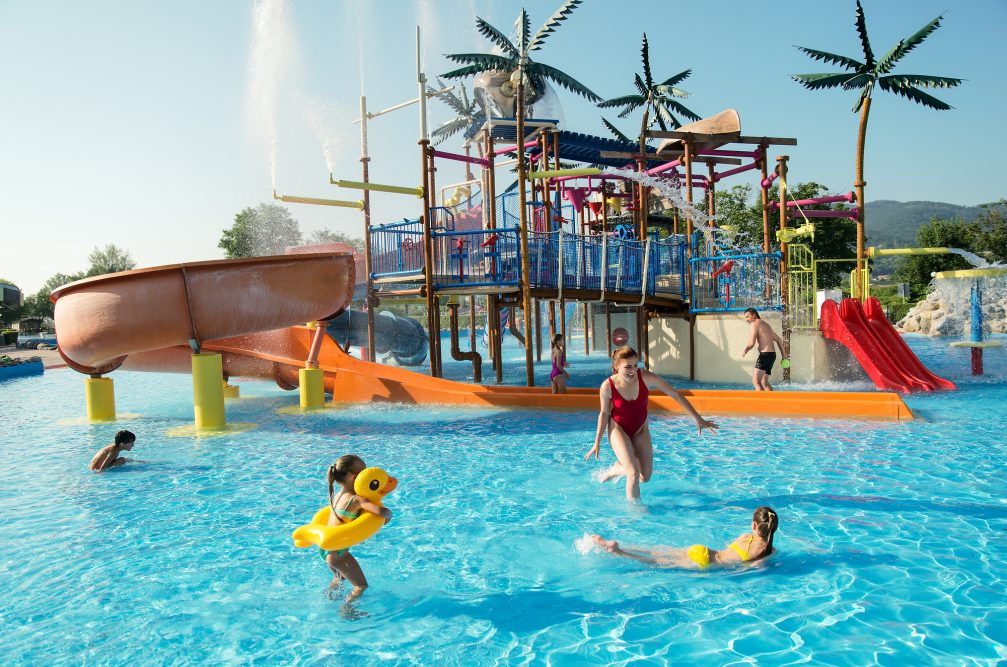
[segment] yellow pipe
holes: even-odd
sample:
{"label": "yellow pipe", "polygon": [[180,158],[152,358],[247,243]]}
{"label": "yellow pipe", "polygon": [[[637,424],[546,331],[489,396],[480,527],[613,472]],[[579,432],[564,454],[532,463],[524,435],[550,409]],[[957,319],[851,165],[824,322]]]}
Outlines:
{"label": "yellow pipe", "polygon": [[580,168],[560,169],[528,172],[528,179],[537,179],[558,177],[565,176],[590,176],[602,174],[601,168],[588,167]]}
{"label": "yellow pipe", "polygon": [[300,399],[300,408],[317,408],[324,407],[324,371],[319,368],[301,368],[298,372],[299,377]]}
{"label": "yellow pipe", "polygon": [[364,202],[360,200],[356,201],[333,200],[329,199],[314,198],[294,196],[278,195],[274,192],[273,198],[288,203],[297,203],[318,205],[353,208],[359,210],[363,210],[364,206]]}
{"label": "yellow pipe", "polygon": [[195,426],[197,430],[219,430],[225,426],[225,418],[221,355],[213,353],[198,353],[191,356],[194,397]]}
{"label": "yellow pipe", "polygon": [[355,189],[368,190],[402,194],[410,194],[420,198],[424,196],[424,191],[422,187],[414,188],[363,182],[343,180],[333,180],[330,176],[330,183],[342,187]]}
{"label": "yellow pipe", "polygon": [[952,254],[952,249],[939,247],[881,249],[871,246],[868,250],[868,257],[887,256],[914,255],[935,255]]}
{"label": "yellow pipe", "polygon": [[104,421],[115,420],[116,416],[113,381],[111,378],[86,378],[85,383],[86,407],[88,419]]}
{"label": "yellow pipe", "polygon": [[1002,276],[1007,276],[1007,267],[993,267],[989,268],[983,268],[960,270],[937,272],[931,274],[933,278],[942,279],[965,278],[997,277]]}
{"label": "yellow pipe", "polygon": [[228,384],[226,380],[224,380],[222,389],[225,399],[236,399],[240,397],[240,387],[235,385]]}

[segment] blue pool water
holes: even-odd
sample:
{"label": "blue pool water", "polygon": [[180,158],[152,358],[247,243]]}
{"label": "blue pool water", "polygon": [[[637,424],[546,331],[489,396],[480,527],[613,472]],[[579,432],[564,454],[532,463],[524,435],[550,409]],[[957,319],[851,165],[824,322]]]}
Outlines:
{"label": "blue pool water", "polygon": [[[722,418],[720,435],[698,437],[688,419],[653,415],[656,473],[638,506],[626,502],[621,483],[599,484],[591,475],[613,458],[606,446],[602,464],[581,460],[593,440],[594,414],[366,405],[304,415],[276,414],[297,398],[265,382],[241,382],[243,399],[228,404],[229,420],[257,423],[256,431],[212,437],[167,437],[165,431],[192,422],[188,376],[115,373],[118,410],[140,415],[117,424],[85,425],[81,376],[65,370],[3,384],[0,471],[0,653],[4,664],[336,664],[340,665],[625,664],[991,664],[1007,659],[1007,485],[1003,482],[1007,351],[988,353],[986,378],[968,378],[968,358],[941,342],[915,338],[911,341],[928,365],[960,382],[959,392],[907,398],[922,420],[904,424]],[[315,550],[294,548],[289,533],[325,502],[325,467],[349,451],[399,477],[399,488],[386,499],[396,518],[375,537],[354,549],[372,585],[351,607],[325,594],[330,575]],[[747,528],[752,509],[766,503],[779,511],[778,555],[751,567],[729,571],[659,570],[576,548],[585,533],[599,532],[627,543],[723,546]],[[96,476],[86,471],[88,460],[121,427],[138,433],[134,456],[148,462]],[[574,369],[598,365],[571,352]]]}

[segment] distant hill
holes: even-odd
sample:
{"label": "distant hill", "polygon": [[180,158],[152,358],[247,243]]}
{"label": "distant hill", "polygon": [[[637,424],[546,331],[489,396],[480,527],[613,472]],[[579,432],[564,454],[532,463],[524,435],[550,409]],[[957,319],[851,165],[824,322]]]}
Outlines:
{"label": "distant hill", "polygon": [[978,206],[961,206],[942,202],[924,201],[901,202],[888,200],[879,200],[866,203],[866,223],[867,245],[887,248],[912,247],[915,243],[918,228],[935,217],[943,219],[952,219],[959,218],[969,222],[976,219],[983,210]]}

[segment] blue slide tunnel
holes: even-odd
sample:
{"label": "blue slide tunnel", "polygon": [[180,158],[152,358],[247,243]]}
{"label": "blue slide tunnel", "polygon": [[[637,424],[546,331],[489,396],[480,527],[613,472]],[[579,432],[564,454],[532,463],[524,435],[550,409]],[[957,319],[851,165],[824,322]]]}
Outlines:
{"label": "blue slide tunnel", "polygon": [[[400,317],[388,311],[382,311],[375,314],[374,325],[375,353],[379,355],[391,354],[399,365],[414,366],[422,364],[426,359],[428,348],[428,341],[426,333],[420,323],[410,317]],[[341,346],[351,345],[358,347],[367,347],[367,313],[359,310],[347,310],[328,324],[327,331],[331,338]]]}

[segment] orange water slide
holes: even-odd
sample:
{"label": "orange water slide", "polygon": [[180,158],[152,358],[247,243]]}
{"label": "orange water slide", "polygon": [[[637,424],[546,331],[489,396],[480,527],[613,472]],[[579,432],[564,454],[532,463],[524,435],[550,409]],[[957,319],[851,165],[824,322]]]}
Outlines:
{"label": "orange water slide", "polygon": [[[355,280],[351,255],[320,253],[184,264],[111,274],[72,283],[53,292],[60,352],[72,368],[92,375],[117,369],[190,373],[192,347],[221,354],[224,374],[228,377],[253,377],[273,380],[285,388],[295,388],[316,330],[297,324],[332,317],[348,306]],[[334,402],[388,402],[597,411],[598,389],[575,388],[565,395],[551,395],[548,388],[476,385],[426,376],[401,368],[366,362],[347,355],[326,335],[317,359]],[[899,396],[891,393],[843,392],[768,392],[713,390],[682,391],[701,414],[903,420],[914,418]],[[653,391],[650,401],[651,409],[681,412],[681,407],[670,398]]]}

